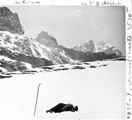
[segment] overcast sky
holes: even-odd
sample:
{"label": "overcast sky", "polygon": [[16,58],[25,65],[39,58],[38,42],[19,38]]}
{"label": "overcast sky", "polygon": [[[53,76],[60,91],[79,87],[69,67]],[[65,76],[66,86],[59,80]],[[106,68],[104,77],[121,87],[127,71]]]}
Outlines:
{"label": "overcast sky", "polygon": [[21,24],[24,27],[25,33],[28,37],[36,38],[36,37],[41,31],[45,31],[57,39],[58,43],[59,44],[63,45],[69,48],[71,48],[76,45],[87,42],[90,40],[92,40],[96,43],[100,41],[105,41],[109,43],[114,45],[117,48],[124,54],[125,54],[125,7],[112,7],[114,6],[108,7],[102,7],[74,6],[45,6],[39,5],[41,6],[8,6],[12,12],[17,12],[19,16]]}

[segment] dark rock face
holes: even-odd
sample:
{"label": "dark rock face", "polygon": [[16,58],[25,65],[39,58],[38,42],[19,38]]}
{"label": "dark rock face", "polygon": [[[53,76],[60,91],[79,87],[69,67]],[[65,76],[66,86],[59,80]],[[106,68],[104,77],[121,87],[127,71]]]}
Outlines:
{"label": "dark rock face", "polygon": [[26,56],[26,55],[13,52],[12,52],[9,50],[2,47],[0,47],[0,55],[5,56],[11,59],[19,61],[24,62],[31,64],[33,68],[43,66],[53,65],[53,63],[52,62],[47,60],[43,58],[39,58],[31,56]]}
{"label": "dark rock face", "polygon": [[6,7],[0,7],[0,31],[8,31],[12,33],[16,33],[21,35],[25,34],[24,33],[23,27],[22,27],[18,16],[17,13],[13,13]]}
{"label": "dark rock face", "polygon": [[90,40],[88,45],[88,49],[89,48],[87,52],[89,52],[93,53],[95,49],[95,46],[93,40]]}
{"label": "dark rock face", "polygon": [[113,53],[117,56],[121,57],[122,55],[122,53],[117,49],[114,50],[110,49],[105,50],[107,51],[103,51],[107,54],[109,54]]}
{"label": "dark rock face", "polygon": [[46,32],[42,31],[43,32],[40,32],[35,40],[44,45],[48,47],[56,47],[58,44],[55,38],[51,36]]}
{"label": "dark rock face", "polygon": [[0,67],[2,67],[9,71],[9,72],[16,71],[23,71],[28,69],[24,66],[24,64],[19,61],[14,62],[16,61],[12,62],[14,61],[7,61],[3,59],[1,60],[0,61]]}

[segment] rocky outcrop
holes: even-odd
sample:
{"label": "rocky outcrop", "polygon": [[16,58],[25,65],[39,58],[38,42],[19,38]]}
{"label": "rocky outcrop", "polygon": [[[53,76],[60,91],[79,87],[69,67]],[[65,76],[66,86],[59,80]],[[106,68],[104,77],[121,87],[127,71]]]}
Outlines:
{"label": "rocky outcrop", "polygon": [[0,47],[0,55],[5,56],[11,59],[19,61],[24,62],[31,64],[33,68],[43,66],[53,65],[54,64],[50,61],[43,58],[39,58],[31,56],[28,56],[21,53],[13,52],[3,47]]}
{"label": "rocky outcrop", "polygon": [[18,16],[17,13],[13,13],[6,7],[0,7],[0,31],[8,31],[12,33],[16,33],[22,35],[24,34],[24,30],[21,24]]}
{"label": "rocky outcrop", "polygon": [[58,44],[56,39],[48,34],[49,33],[43,31],[39,33],[35,40],[40,43],[48,47],[56,47]]}
{"label": "rocky outcrop", "polygon": [[93,40],[91,40],[87,43],[85,43],[74,47],[73,49],[77,51],[88,52],[89,52],[93,53],[95,50],[95,46]]}
{"label": "rocky outcrop", "polygon": [[15,71],[23,71],[28,69],[26,67],[22,62],[18,61],[9,61],[2,59],[0,59],[0,67],[4,68],[5,69],[10,72]]}

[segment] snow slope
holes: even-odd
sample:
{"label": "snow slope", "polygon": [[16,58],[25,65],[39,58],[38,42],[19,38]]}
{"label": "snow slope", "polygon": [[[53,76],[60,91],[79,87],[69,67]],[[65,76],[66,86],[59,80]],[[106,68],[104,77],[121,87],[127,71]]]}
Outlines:
{"label": "snow slope", "polygon": [[[125,61],[107,61],[107,66],[100,67],[94,68],[89,68],[81,70],[74,70],[47,72],[42,72],[34,74],[19,75],[15,75],[11,78],[5,79],[0,79],[0,119],[29,119],[78,119],[76,120],[83,119],[125,119]],[[80,111],[76,112],[67,112],[52,114],[44,112],[52,107],[61,102],[66,103],[71,103],[74,105],[78,105]],[[37,92],[38,84],[41,83],[38,100],[37,108],[35,117],[34,114],[35,103]],[[92,62],[92,64],[96,64],[98,62]],[[103,61],[100,62],[103,64]]]}
{"label": "snow slope", "polygon": [[[0,31],[0,47],[5,47],[3,48],[10,50],[13,54],[13,52],[26,55],[27,56],[33,56],[39,58],[45,58],[47,60],[51,61],[55,64],[65,63],[63,62],[65,61],[66,63],[73,62],[75,61],[70,58],[70,56],[69,58],[63,50],[59,51],[41,44],[32,39],[30,39],[27,37],[23,35],[15,34],[13,34],[7,31]],[[63,61],[60,59],[64,59]]]}

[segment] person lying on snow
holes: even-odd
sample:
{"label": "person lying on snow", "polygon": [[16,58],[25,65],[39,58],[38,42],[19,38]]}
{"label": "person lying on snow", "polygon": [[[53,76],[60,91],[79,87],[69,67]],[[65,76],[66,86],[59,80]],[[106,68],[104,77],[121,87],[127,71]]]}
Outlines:
{"label": "person lying on snow", "polygon": [[78,111],[78,106],[73,106],[72,104],[68,104],[60,103],[58,104],[54,107],[46,111],[46,113],[51,112],[49,113],[54,113],[52,112],[56,113],[60,113],[65,111],[69,111],[73,112]]}

